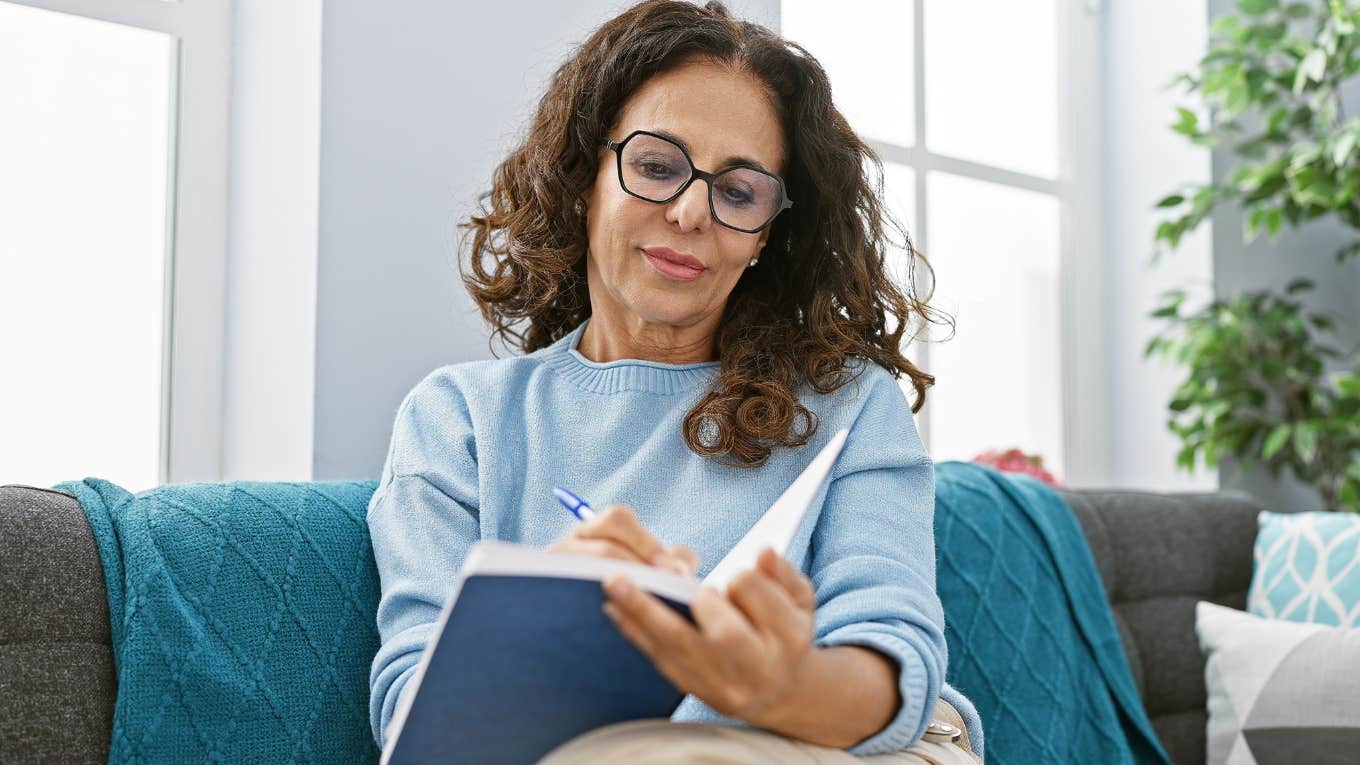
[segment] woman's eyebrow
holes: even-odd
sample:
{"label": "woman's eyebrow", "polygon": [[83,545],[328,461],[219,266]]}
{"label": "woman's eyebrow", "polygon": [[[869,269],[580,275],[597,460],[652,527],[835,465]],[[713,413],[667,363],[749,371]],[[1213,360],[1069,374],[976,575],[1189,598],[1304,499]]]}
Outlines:
{"label": "woman's eyebrow", "polygon": [[[763,164],[752,158],[744,156],[730,156],[722,162],[722,167],[729,167],[733,165],[748,165],[772,174]],[[692,150],[686,142],[678,136],[664,129],[657,128],[648,130],[679,145],[688,153],[692,154]]]}

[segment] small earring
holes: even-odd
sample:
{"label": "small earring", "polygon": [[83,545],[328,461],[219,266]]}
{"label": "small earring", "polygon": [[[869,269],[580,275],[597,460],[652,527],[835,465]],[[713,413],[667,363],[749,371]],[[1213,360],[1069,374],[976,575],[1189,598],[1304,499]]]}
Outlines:
{"label": "small earring", "polygon": [[748,264],[748,268],[750,267],[754,267],[758,262],[759,258],[757,257],[751,259]]}
{"label": "small earring", "polygon": [[584,205],[582,201],[578,198],[575,203],[574,207],[575,211],[578,215],[584,213]]}

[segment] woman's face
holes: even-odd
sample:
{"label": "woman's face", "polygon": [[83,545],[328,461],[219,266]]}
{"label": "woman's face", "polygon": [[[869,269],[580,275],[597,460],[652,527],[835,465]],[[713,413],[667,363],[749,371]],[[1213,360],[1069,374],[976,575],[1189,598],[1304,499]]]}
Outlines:
{"label": "woman's face", "polygon": [[[607,311],[616,319],[631,325],[665,325],[677,328],[718,321],[731,291],[753,257],[758,257],[771,229],[745,234],[718,224],[710,215],[708,183],[696,178],[681,195],[662,205],[631,196],[619,186],[616,152],[602,148],[596,180],[585,196],[589,247],[587,270],[593,313]],[[783,169],[783,133],[766,89],[754,78],[706,61],[688,63],[647,80],[629,97],[608,137],[617,143],[637,129],[678,137],[697,169],[713,173],[735,163],[734,158],[749,158],[777,176]],[[683,270],[655,262],[644,249],[655,253],[657,247],[694,257],[703,267],[701,271]]]}

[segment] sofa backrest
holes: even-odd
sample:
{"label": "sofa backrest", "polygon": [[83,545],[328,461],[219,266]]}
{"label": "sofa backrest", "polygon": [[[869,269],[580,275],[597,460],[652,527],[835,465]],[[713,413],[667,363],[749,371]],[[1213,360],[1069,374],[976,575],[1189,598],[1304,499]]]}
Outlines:
{"label": "sofa backrest", "polygon": [[[1155,729],[1175,763],[1204,762],[1205,700],[1204,665],[1194,632],[1194,603],[1201,599],[1243,609],[1252,566],[1251,553],[1260,506],[1241,492],[1175,494],[1104,490],[1062,490],[1062,494],[1081,524],[1106,588],[1134,678]],[[0,763],[106,761],[116,688],[103,574],[90,528],[76,500],[68,494],[33,487],[5,486],[0,488],[0,583],[6,608],[0,611]]]}
{"label": "sofa backrest", "polygon": [[1234,491],[1203,493],[1163,493],[1099,490],[1062,490],[1062,494],[1082,526],[1109,597],[1128,661],[1152,724],[1172,760],[1177,763],[1203,763],[1205,759],[1206,696],[1204,675],[1205,665],[1195,632],[1195,602],[1204,600],[1243,610],[1252,572],[1252,551],[1261,507],[1246,493]]}

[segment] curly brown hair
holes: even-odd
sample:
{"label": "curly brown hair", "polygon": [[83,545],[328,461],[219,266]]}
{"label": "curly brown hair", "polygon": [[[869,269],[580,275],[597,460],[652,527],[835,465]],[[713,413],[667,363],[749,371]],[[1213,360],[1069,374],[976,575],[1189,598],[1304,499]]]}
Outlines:
{"label": "curly brown hair", "polygon": [[[480,214],[458,225],[473,235],[459,266],[461,277],[484,317],[505,345],[532,352],[563,338],[591,315],[586,273],[587,234],[585,212],[575,204],[596,179],[601,144],[631,93],[650,78],[696,58],[717,62],[755,76],[770,92],[785,135],[785,185],[798,206],[773,222],[764,257],[743,275],[728,297],[716,340],[719,376],[683,419],[683,436],[690,449],[703,456],[729,456],[737,466],[763,466],[776,446],[804,446],[817,430],[816,417],[796,397],[802,383],[827,394],[854,380],[852,356],[881,365],[895,377],[908,375],[916,395],[911,411],[918,412],[934,379],[902,355],[901,342],[914,317],[935,324],[938,314],[914,293],[916,265],[929,266],[883,203],[882,163],[833,105],[827,73],[806,50],[759,25],[734,19],[721,3],[646,0],[602,25],[557,69],[539,103],[526,139],[497,166],[490,191],[479,196]],[[888,274],[884,259],[894,230],[910,257],[905,294]]]}

